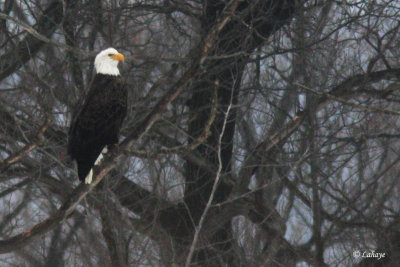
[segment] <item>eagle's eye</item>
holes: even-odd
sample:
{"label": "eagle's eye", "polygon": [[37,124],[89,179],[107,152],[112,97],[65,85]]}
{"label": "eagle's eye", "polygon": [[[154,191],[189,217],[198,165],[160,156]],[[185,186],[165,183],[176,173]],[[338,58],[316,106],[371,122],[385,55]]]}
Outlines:
{"label": "eagle's eye", "polygon": [[111,53],[107,55],[110,56],[110,57],[114,55]]}

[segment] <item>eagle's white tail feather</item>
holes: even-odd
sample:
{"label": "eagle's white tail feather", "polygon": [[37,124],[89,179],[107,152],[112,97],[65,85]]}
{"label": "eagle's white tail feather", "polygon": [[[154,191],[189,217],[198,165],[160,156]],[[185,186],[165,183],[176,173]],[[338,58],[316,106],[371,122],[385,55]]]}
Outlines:
{"label": "eagle's white tail feather", "polygon": [[94,164],[95,165],[99,165],[101,161],[102,161],[104,157],[103,158],[103,153],[101,153],[96,160]]}
{"label": "eagle's white tail feather", "polygon": [[85,184],[90,184],[92,182],[93,174],[93,169],[92,169],[88,172],[90,173],[86,176],[85,180]]}
{"label": "eagle's white tail feather", "polygon": [[[107,147],[104,147],[102,151],[96,160],[94,164],[95,165],[99,165],[104,158],[103,154],[106,154],[108,151]],[[93,176],[93,168],[92,168],[87,176],[86,176],[85,180],[85,184],[90,184],[92,182]]]}

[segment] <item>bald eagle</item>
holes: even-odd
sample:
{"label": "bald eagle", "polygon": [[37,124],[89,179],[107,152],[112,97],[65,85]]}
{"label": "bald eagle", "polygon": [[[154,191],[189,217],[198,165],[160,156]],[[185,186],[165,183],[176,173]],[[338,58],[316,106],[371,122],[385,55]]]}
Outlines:
{"label": "bald eagle", "polygon": [[102,160],[103,156],[102,154],[107,152],[107,146],[117,144],[120,130],[122,123],[127,111],[127,92],[123,85],[118,67],[119,61],[124,61],[124,56],[113,48],[109,48],[100,52],[96,57],[94,63],[96,73],[87,95],[82,104],[73,117],[69,130],[68,147],[68,152],[72,159],[76,161],[77,165],[79,179],[87,184],[92,183],[93,173],[92,167]]}

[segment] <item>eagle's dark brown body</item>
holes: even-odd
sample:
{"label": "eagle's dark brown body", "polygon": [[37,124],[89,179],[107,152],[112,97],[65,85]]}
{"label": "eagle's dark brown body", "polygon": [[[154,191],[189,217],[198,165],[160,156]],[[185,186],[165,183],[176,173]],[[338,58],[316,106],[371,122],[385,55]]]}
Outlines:
{"label": "eagle's dark brown body", "polygon": [[79,180],[84,181],[101,152],[106,145],[117,144],[121,125],[127,111],[127,92],[122,83],[120,76],[116,76],[100,74],[96,74],[93,82],[86,98],[83,104],[73,118],[69,131],[68,152],[77,163]]}

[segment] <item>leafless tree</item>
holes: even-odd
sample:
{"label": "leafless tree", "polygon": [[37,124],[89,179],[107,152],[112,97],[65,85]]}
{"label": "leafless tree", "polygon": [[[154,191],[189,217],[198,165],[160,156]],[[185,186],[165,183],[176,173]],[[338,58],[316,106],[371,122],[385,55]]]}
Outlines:
{"label": "leafless tree", "polygon": [[[75,1],[69,0],[26,1],[2,0],[0,7],[0,266],[338,266],[400,266],[400,260],[400,157],[397,150],[400,146],[400,2],[395,0],[366,1],[218,0],[191,1],[168,0]],[[127,62],[119,67],[129,93],[129,112],[124,124],[118,149],[109,153],[95,172],[96,178],[91,185],[79,184],[75,168],[66,151],[67,133],[72,113],[86,93],[93,75],[93,60],[98,51],[111,46],[124,54]]]}

